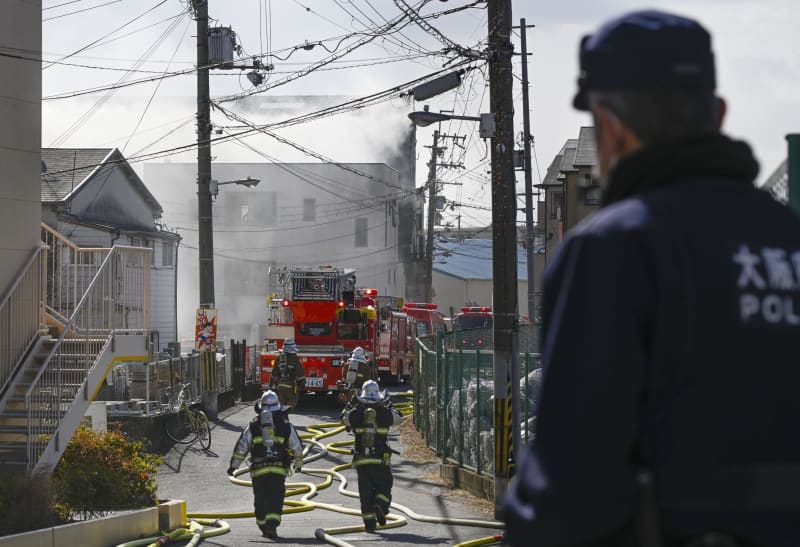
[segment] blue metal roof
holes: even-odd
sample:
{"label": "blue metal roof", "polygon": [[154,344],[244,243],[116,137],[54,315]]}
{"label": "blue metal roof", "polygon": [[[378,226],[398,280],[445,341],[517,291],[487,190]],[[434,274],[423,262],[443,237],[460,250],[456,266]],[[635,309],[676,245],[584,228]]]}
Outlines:
{"label": "blue metal roof", "polygon": [[[492,258],[492,241],[488,239],[468,239],[460,241],[435,241],[435,258],[433,266],[434,271],[462,279],[478,279],[489,280],[493,279]],[[526,250],[521,246],[517,246],[517,275],[519,279],[527,279],[527,269]]]}

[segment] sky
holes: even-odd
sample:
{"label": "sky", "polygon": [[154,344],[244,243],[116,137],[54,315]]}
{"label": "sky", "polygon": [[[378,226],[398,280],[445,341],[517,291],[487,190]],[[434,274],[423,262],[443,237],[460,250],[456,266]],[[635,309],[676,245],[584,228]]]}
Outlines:
{"label": "sky", "polygon": [[[581,36],[596,29],[605,20],[631,9],[658,8],[697,18],[711,32],[717,61],[718,92],[728,103],[727,133],[750,142],[762,167],[758,180],[763,181],[786,156],[785,134],[800,131],[800,110],[795,106],[800,78],[800,39],[794,29],[800,8],[795,0],[651,0],[647,5],[627,0],[593,0],[549,2],[518,0],[512,4],[515,26],[523,16],[534,28],[527,30],[531,128],[535,154],[534,184],[538,181],[567,138],[576,138],[581,126],[591,124],[589,116],[571,109],[577,71],[577,46]],[[186,13],[185,0],[43,0],[43,146],[86,147],[119,147],[128,157],[189,144],[196,138],[194,123],[196,81],[193,73],[121,88],[110,94],[103,92],[56,98],[115,83],[123,79],[156,78],[164,73],[192,68],[195,56],[195,24]],[[330,55],[319,44],[311,49],[296,46],[322,41],[332,51],[343,35],[362,32],[339,43],[338,53],[400,14],[400,0],[210,0],[211,25],[232,26],[246,55],[273,54],[263,60],[275,66],[266,83],[275,83]],[[382,91],[442,69],[448,58],[441,55],[442,43],[412,22],[393,35],[378,37],[327,66],[245,100],[227,102],[226,107],[256,124],[285,120],[332,104]],[[408,126],[407,114],[427,104],[431,110],[473,116],[489,111],[486,69],[469,70],[459,88],[420,104],[398,97],[375,106],[275,131],[280,135],[339,162],[381,162],[392,155]],[[464,136],[463,148],[449,143],[442,160],[464,167],[440,169],[438,177],[448,183],[443,192],[453,206],[445,212],[444,221],[465,226],[486,226],[490,220],[491,193],[487,149],[473,122],[447,122],[440,128],[447,134]],[[262,162],[265,154],[277,161],[318,161],[263,134],[213,146],[214,162]],[[487,32],[485,3],[473,8],[427,20],[448,39],[466,47],[481,47]],[[211,79],[212,99],[254,89],[243,71],[214,70]],[[425,183],[433,126],[417,130],[417,187]],[[514,57],[515,133],[522,133],[521,57]],[[426,15],[471,4],[470,0],[426,1],[419,13]],[[165,223],[178,223],[176,197],[162,199]],[[222,133],[239,124],[214,111],[211,122]],[[196,151],[191,150],[150,161],[195,162]],[[144,180],[156,197],[169,195],[159,189],[159,181]],[[134,161],[134,167],[143,175],[143,163]],[[519,52],[518,30],[512,40]],[[518,172],[519,192],[525,178]],[[404,0],[415,7],[420,1]]]}

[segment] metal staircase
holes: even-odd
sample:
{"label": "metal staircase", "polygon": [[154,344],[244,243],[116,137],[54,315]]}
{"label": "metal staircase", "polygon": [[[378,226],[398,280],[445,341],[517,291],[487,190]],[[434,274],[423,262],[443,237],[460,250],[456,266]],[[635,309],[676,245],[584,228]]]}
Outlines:
{"label": "metal staircase", "polygon": [[[43,244],[19,279],[40,278],[40,284],[19,281],[0,303],[0,323],[14,324],[21,311],[28,311],[28,306],[8,304],[25,300],[38,311],[36,325],[28,324],[25,330],[33,332],[14,341],[20,348],[0,349],[0,403],[0,467],[14,466],[37,472],[52,469],[58,462],[66,446],[103,383],[113,362],[126,360],[146,361],[150,270],[150,249],[116,246],[110,249],[85,249],[79,248],[43,224]],[[41,291],[38,298],[31,298],[31,290],[27,289],[27,299],[16,295],[18,286]]]}

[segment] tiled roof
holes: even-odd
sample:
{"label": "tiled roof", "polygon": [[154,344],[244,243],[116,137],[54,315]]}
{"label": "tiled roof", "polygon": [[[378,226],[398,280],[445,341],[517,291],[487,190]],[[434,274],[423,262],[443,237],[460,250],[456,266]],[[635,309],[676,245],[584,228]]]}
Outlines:
{"label": "tiled roof", "polygon": [[578,145],[578,139],[568,139],[561,151],[562,159],[562,163],[560,167],[561,172],[575,171],[575,162],[576,152]]}
{"label": "tiled roof", "polygon": [[560,185],[558,178],[562,161],[562,155],[560,154],[555,156],[549,167],[541,185],[544,186]]}
{"label": "tiled roof", "polygon": [[[493,279],[492,248],[492,239],[467,239],[462,241],[435,241],[436,255],[433,267],[435,271],[461,279],[476,279],[489,280]],[[526,251],[521,246],[517,246],[517,277],[522,280],[527,279],[527,268]]]}
{"label": "tiled roof", "polygon": [[114,148],[42,148],[41,153],[42,160],[41,165],[42,174],[41,179],[41,198],[43,203],[63,201],[83,183],[88,179],[105,163],[112,164],[120,168],[130,181],[134,189],[139,192],[151,208],[161,214],[163,210],[158,202],[118,149]]}
{"label": "tiled roof", "polygon": [[65,198],[90,175],[113,152],[114,148],[42,148],[41,153],[42,161],[41,196],[42,202],[50,202],[61,201]]}
{"label": "tiled roof", "polygon": [[787,160],[784,160],[763,184],[761,188],[770,192],[776,200],[785,203],[788,201],[788,169]]}
{"label": "tiled roof", "polygon": [[589,167],[597,165],[594,126],[580,127],[580,129],[574,164],[575,167]]}

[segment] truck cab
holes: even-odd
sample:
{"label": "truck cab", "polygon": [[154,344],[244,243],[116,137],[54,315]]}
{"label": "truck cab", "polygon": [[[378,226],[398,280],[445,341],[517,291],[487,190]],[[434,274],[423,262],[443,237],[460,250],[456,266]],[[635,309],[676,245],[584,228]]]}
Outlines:
{"label": "truck cab", "polygon": [[479,306],[460,307],[460,312],[453,317],[452,322],[456,348],[469,349],[491,349],[493,346],[492,340],[493,316],[491,307]]}
{"label": "truck cab", "polygon": [[447,332],[447,327],[443,316],[437,309],[437,305],[433,303],[405,303],[401,310],[415,320],[415,333],[417,337],[434,336],[437,332]]}

